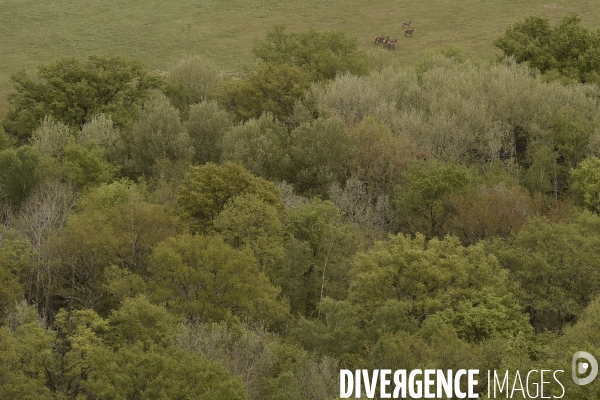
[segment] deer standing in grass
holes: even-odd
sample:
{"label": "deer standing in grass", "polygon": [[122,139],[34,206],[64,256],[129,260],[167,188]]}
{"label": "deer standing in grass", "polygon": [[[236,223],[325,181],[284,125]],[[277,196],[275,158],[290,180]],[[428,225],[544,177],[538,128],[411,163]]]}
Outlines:
{"label": "deer standing in grass", "polygon": [[388,37],[384,37],[383,35],[375,38],[375,43],[382,43],[386,44],[389,39],[389,35]]}

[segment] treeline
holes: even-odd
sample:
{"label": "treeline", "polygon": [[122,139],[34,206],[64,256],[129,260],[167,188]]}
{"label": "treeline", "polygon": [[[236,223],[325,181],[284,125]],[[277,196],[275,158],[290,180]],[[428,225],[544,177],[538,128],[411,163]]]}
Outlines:
{"label": "treeline", "polygon": [[[39,68],[34,77],[19,71],[0,135],[0,335],[0,398],[112,399],[335,399],[339,392],[339,369],[469,369],[496,370],[569,369],[573,352],[583,350],[596,354],[600,348],[597,293],[600,285],[600,94],[590,72],[576,83],[559,58],[547,72],[526,58],[507,58],[490,63],[467,60],[453,47],[433,53],[411,68],[375,67],[354,40],[339,32],[287,33],[278,25],[254,48],[260,63],[246,74],[224,77],[212,63],[197,56],[183,59],[163,75],[151,72],[135,60],[116,57],[63,58]],[[497,43],[539,40],[540,30],[523,29],[544,20],[529,19],[510,28]],[[566,374],[562,381],[571,397],[596,399],[600,384],[575,387]],[[598,38],[570,15],[558,29]],[[581,56],[590,61],[600,45]],[[536,55],[555,50],[541,46]],[[478,391],[487,392],[485,376]]]}

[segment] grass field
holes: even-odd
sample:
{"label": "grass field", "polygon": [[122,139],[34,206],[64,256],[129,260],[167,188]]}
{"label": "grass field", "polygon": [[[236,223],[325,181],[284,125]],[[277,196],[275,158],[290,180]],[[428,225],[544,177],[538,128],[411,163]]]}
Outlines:
{"label": "grass field", "polygon": [[[198,54],[212,59],[225,70],[235,71],[245,64],[253,64],[252,46],[264,36],[266,31],[274,23],[285,23],[289,30],[321,29],[340,29],[358,38],[363,48],[378,52],[378,57],[411,64],[427,50],[449,44],[459,45],[470,57],[489,59],[498,54],[490,42],[502,33],[507,26],[531,14],[548,17],[557,22],[567,13],[576,12],[582,17],[587,27],[600,28],[596,0],[571,0],[560,3],[545,3],[554,0],[427,0],[423,1],[361,0],[176,0],[0,0],[0,116],[7,110],[6,95],[11,89],[9,75],[20,69],[35,71],[36,66],[66,55],[85,57],[90,54],[125,55],[141,59],[152,69],[167,69],[171,63],[186,55]],[[390,52],[373,44],[374,37],[381,34],[399,39],[396,51]],[[415,31],[413,38],[403,36],[402,21],[411,19]]]}

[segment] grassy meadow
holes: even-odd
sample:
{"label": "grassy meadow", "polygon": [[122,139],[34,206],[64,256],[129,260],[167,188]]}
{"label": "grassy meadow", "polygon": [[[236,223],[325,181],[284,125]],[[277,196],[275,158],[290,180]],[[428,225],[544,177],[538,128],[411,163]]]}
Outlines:
{"label": "grassy meadow", "polygon": [[[33,72],[37,66],[65,55],[85,57],[90,54],[125,55],[141,59],[152,69],[168,69],[171,63],[186,55],[198,54],[212,59],[226,71],[235,71],[254,62],[252,51],[253,44],[262,38],[271,25],[282,22],[292,31],[314,28],[321,30],[340,29],[358,38],[363,48],[372,51],[374,57],[386,61],[411,64],[428,50],[452,43],[462,48],[469,57],[491,59],[500,52],[491,45],[491,41],[502,33],[507,26],[531,14],[548,17],[556,21],[569,12],[579,13],[587,27],[600,27],[595,0],[571,0],[559,3],[544,3],[552,0],[502,0],[490,1],[480,0],[374,1],[346,0],[180,0],[173,2],[160,0],[1,0],[0,7],[0,116],[7,110],[6,95],[11,90],[10,75],[21,68]],[[396,49],[392,52],[376,46],[372,39],[381,34],[400,39]],[[415,31],[413,38],[403,36],[403,20],[411,20]]]}

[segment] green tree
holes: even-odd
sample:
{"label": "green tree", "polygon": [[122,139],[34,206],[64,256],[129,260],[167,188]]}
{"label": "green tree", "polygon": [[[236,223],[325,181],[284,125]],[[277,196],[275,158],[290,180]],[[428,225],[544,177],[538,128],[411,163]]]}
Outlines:
{"label": "green tree", "polygon": [[229,201],[236,196],[244,194],[254,194],[267,203],[281,209],[282,205],[278,188],[271,182],[254,176],[243,167],[237,164],[227,163],[223,167],[210,163],[200,166],[191,166],[179,188],[178,202],[191,221],[194,230],[208,231],[212,229],[213,221]]}
{"label": "green tree", "polygon": [[267,33],[266,39],[255,46],[254,51],[255,55],[267,63],[275,65],[282,65],[286,64],[299,67],[310,73],[313,80],[333,79],[339,73],[348,72],[358,75],[369,73],[369,62],[366,54],[358,50],[358,42],[355,38],[351,38],[341,31],[329,31],[321,32],[314,30],[297,33],[284,33],[285,25],[274,25]]}
{"label": "green tree", "polygon": [[180,120],[179,112],[172,106],[164,95],[160,94],[145,103],[143,109],[140,113],[138,122],[132,132],[132,143],[131,152],[135,171],[139,174],[149,174],[157,160],[166,159],[174,162],[178,161],[189,162],[193,154],[189,136]]}
{"label": "green tree", "polygon": [[89,143],[85,146],[78,144],[72,139],[69,144],[65,147],[65,154],[56,171],[61,175],[65,177],[67,182],[79,188],[84,188],[108,182],[112,180],[114,169],[104,158],[102,149],[98,148],[97,144],[93,142]]}
{"label": "green tree", "polygon": [[65,311],[59,312],[55,321],[57,336],[52,346],[53,354],[46,358],[44,368],[49,386],[58,398],[77,398],[84,397],[122,399],[188,398],[193,399],[247,399],[241,382],[231,377],[223,367],[204,358],[175,346],[176,319],[162,307],[153,305],[144,296],[127,300],[105,320],[91,310]]}
{"label": "green tree", "polygon": [[290,135],[285,125],[277,120],[272,113],[263,113],[258,119],[252,119],[229,129],[225,134],[223,140],[223,160],[240,163],[252,173],[263,178],[274,181],[285,181],[290,179],[290,158],[289,154]]}
{"label": "green tree", "polygon": [[597,214],[600,214],[600,159],[595,157],[585,160],[580,163],[577,168],[571,170],[571,175],[573,182],[571,189],[575,196],[574,196],[577,203],[587,209]]}
{"label": "green tree", "polygon": [[386,305],[389,300],[396,300],[402,304],[409,316],[421,322],[428,316],[451,307],[455,309],[462,300],[473,299],[484,288],[499,296],[503,296],[512,289],[508,279],[508,273],[502,269],[496,258],[486,253],[482,245],[463,247],[458,238],[449,236],[442,240],[434,239],[427,241],[423,235],[417,235],[414,239],[400,234],[392,237],[386,242],[378,242],[365,253],[360,253],[355,257],[351,273],[349,299],[358,310],[361,318],[370,321],[379,308]]}
{"label": "green tree", "polygon": [[290,155],[293,174],[291,180],[296,190],[304,194],[326,196],[330,186],[334,183],[343,183],[346,178],[348,160],[353,151],[349,133],[339,120],[331,118],[320,118],[313,121],[304,123],[291,132],[291,138]]}
{"label": "green tree", "polygon": [[49,295],[54,295],[57,302],[56,306],[68,305],[69,308],[87,308],[92,309],[99,306],[107,294],[104,285],[104,269],[109,266],[118,263],[118,240],[110,223],[109,215],[104,214],[103,210],[95,210],[71,215],[65,228],[46,243],[45,253],[49,258],[50,269],[48,280],[52,285],[46,289],[51,291]]}
{"label": "green tree", "polygon": [[427,162],[414,162],[402,175],[405,184],[396,187],[396,197],[395,206],[403,223],[408,225],[412,232],[423,232],[430,238],[443,235],[448,233],[447,221],[454,215],[455,211],[451,200],[453,196],[464,192],[470,181],[469,171],[464,167],[459,165],[441,162],[434,159]]}
{"label": "green tree", "polygon": [[580,112],[563,112],[552,113],[540,134],[531,137],[528,145],[526,162],[521,164],[528,168],[523,175],[523,183],[533,192],[539,192],[550,195],[557,200],[566,196],[570,185],[570,170],[578,165],[589,151],[592,134],[596,123],[591,116]]}
{"label": "green tree", "polygon": [[121,129],[114,125],[112,118],[105,114],[101,113],[89,119],[91,120],[82,126],[80,131],[76,134],[77,143],[86,148],[89,148],[93,142],[103,151],[103,157],[113,165],[123,168],[127,155],[126,143],[123,139]]}
{"label": "green tree", "polygon": [[66,146],[67,146],[72,136],[72,132],[70,128],[62,123],[54,121],[50,116],[45,116],[39,127],[35,129],[31,136],[31,144],[39,150],[41,154],[56,158],[64,156]]}
{"label": "green tree", "polygon": [[29,146],[22,146],[17,149],[8,149],[0,152],[0,199],[7,201],[13,205],[17,205],[21,203],[41,179],[40,162],[41,155],[36,148]]}
{"label": "green tree", "polygon": [[225,243],[221,237],[182,235],[170,238],[156,246],[151,257],[151,296],[156,302],[166,302],[168,308],[193,321],[218,321],[223,319],[230,313],[237,316],[267,322],[271,327],[284,322],[288,311],[288,305],[283,301],[278,300],[279,289],[271,285],[265,274],[259,271],[257,263],[250,249],[235,250]]}
{"label": "green tree", "polygon": [[459,337],[471,343],[478,343],[496,336],[507,338],[513,338],[521,334],[532,336],[533,329],[529,322],[528,315],[522,313],[522,309],[516,297],[511,292],[501,297],[487,291],[475,294],[473,298],[460,302],[455,309],[449,308],[437,314],[445,322],[454,327]]}
{"label": "green tree", "polygon": [[32,134],[31,143],[42,155],[46,156],[42,161],[44,166],[46,178],[52,178],[66,181],[79,188],[106,182],[112,178],[114,168],[105,160],[103,149],[101,149],[99,141],[93,140],[88,140],[81,144],[69,127],[46,116],[41,124]]}
{"label": "green tree", "polygon": [[222,101],[226,108],[239,120],[247,120],[251,118],[258,118],[264,112],[271,112],[278,120],[287,121],[292,114],[295,103],[302,98],[309,87],[311,82],[308,74],[298,67],[287,64],[278,65],[266,62],[258,65],[250,75],[240,80],[231,80],[226,85]]}
{"label": "green tree", "polygon": [[0,151],[9,148],[12,144],[12,142],[10,138],[1,125],[0,128]]}
{"label": "green tree", "polygon": [[274,206],[264,202],[257,196],[253,194],[238,195],[225,205],[224,210],[214,219],[214,229],[234,248],[239,248],[246,245],[251,248],[258,263],[260,271],[266,274],[272,282],[277,283],[281,280],[281,268],[284,252],[284,228],[281,211]]}
{"label": "green tree", "polygon": [[118,127],[129,126],[135,117],[136,109],[147,97],[150,89],[159,88],[162,84],[157,76],[150,75],[146,69],[139,61],[120,57],[89,56],[87,60],[70,57],[63,57],[49,64],[39,66],[35,77],[31,77],[23,70],[12,76],[16,91],[8,96],[10,106],[9,111],[3,123],[4,129],[22,142],[26,141],[45,116],[49,116],[58,121],[76,130],[100,112],[111,115]]}
{"label": "green tree", "polygon": [[599,237],[595,233],[600,225],[599,217],[592,214],[583,214],[571,223],[549,223],[541,219],[532,219],[516,234],[505,240],[495,240],[485,246],[487,251],[496,256],[500,262],[510,273],[512,278],[521,285],[522,289],[517,294],[521,304],[530,317],[530,321],[538,333],[548,330],[559,332],[565,325],[574,321],[597,293],[600,280],[598,261]]}
{"label": "green tree", "polygon": [[359,329],[357,312],[348,301],[337,301],[326,296],[319,304],[319,310],[323,317],[321,320],[311,320],[301,317],[298,322],[294,335],[306,349],[338,358],[344,365],[357,360],[361,341],[363,337],[361,330]]}
{"label": "green tree", "polygon": [[31,293],[27,293],[27,287],[33,287],[32,276],[37,265],[36,260],[38,254],[29,239],[13,229],[5,227],[0,229],[0,269],[5,283],[1,290],[1,295],[2,299],[0,306],[2,309],[2,317],[6,316],[7,308],[13,309],[20,299],[26,298],[30,301],[35,300]]}
{"label": "green tree", "polygon": [[[583,311],[578,320],[574,325],[565,327],[564,334],[548,344],[545,349],[549,356],[546,364],[551,366],[556,369],[561,369],[565,371],[570,371],[573,359],[573,354],[578,351],[585,351],[593,355],[597,354],[600,349],[600,327],[598,323],[600,314],[600,302],[597,296]],[[567,379],[564,383],[566,393],[574,398],[585,399],[595,399],[600,393],[600,383],[596,379],[588,385],[575,385],[571,379]],[[557,388],[556,394],[557,398],[562,393],[562,389]]]}
{"label": "green tree", "polygon": [[51,390],[46,386],[47,375],[44,366],[44,360],[50,356],[52,342],[54,338],[52,331],[47,331],[34,322],[17,327],[13,332],[6,326],[0,327],[0,396],[7,399],[14,398],[31,400],[52,398]]}
{"label": "green tree", "polygon": [[350,156],[349,164],[354,176],[367,185],[373,196],[386,195],[392,197],[395,187],[401,183],[401,174],[411,162],[415,158],[420,155],[413,140],[406,135],[394,135],[386,125],[378,123],[372,118],[368,118],[351,129],[351,144],[357,150]]}
{"label": "green tree", "polygon": [[568,80],[583,82],[599,82],[599,76],[597,71],[600,66],[600,30],[593,31],[581,25],[581,18],[573,13],[565,16],[559,26],[551,27],[547,19],[534,16],[527,17],[523,22],[519,22],[507,29],[504,36],[495,40],[494,45],[504,51],[504,56],[512,56],[519,62],[528,62],[531,67],[539,69],[543,73],[565,77]]}
{"label": "green tree", "polygon": [[77,398],[87,394],[83,386],[87,379],[90,368],[89,357],[102,343],[101,335],[107,332],[108,325],[94,310],[84,309],[69,311],[62,309],[56,315],[53,322],[54,339],[51,344],[52,352],[49,357],[45,358],[43,367],[45,371],[48,386],[57,398]]}
{"label": "green tree", "polygon": [[24,289],[18,279],[18,273],[23,271],[15,271],[15,267],[9,257],[9,253],[4,251],[0,244],[0,279],[3,283],[0,289],[0,315],[5,316],[8,310],[14,307],[18,301],[24,298]]}
{"label": "green tree", "polygon": [[58,303],[66,301],[75,308],[93,308],[99,312],[106,313],[108,309],[124,298],[124,294],[134,294],[142,292],[144,288],[144,279],[148,278],[149,259],[153,246],[178,232],[176,217],[169,214],[163,206],[148,203],[144,201],[142,190],[130,181],[124,180],[94,188],[79,200],[77,213],[71,214],[66,227],[52,238],[43,248],[43,254],[52,267],[49,279],[54,283],[49,289],[51,296],[55,296]]}
{"label": "green tree", "polygon": [[529,16],[522,22],[518,22],[507,29],[504,36],[499,38],[494,41],[494,45],[504,51],[505,55],[515,57],[516,61],[520,63],[529,61],[531,65],[539,69],[543,72],[551,67],[551,61],[547,52],[552,29],[549,20],[538,16]]}
{"label": "green tree", "polygon": [[181,111],[186,116],[189,107],[215,97],[219,95],[222,89],[222,81],[217,67],[214,62],[197,56],[193,56],[183,58],[173,65],[167,73],[166,78],[168,86],[166,91],[171,103]]}
{"label": "green tree", "polygon": [[194,150],[193,163],[199,165],[209,162],[220,162],[223,143],[223,137],[232,124],[230,117],[227,112],[220,107],[216,102],[210,101],[206,101],[199,104],[195,104],[190,107],[188,118],[184,125],[189,135]]}
{"label": "green tree", "polygon": [[144,350],[140,342],[123,346],[113,351],[100,348],[95,349],[90,356],[90,370],[87,379],[82,385],[87,393],[100,398],[123,399],[176,399],[223,400],[245,400],[247,396],[240,381],[232,378],[221,365],[177,349],[154,349]]}
{"label": "green tree", "polygon": [[159,242],[177,233],[178,224],[175,216],[171,215],[165,207],[145,201],[145,194],[143,188],[126,179],[106,185],[101,185],[86,194],[79,201],[80,214],[83,215],[82,219],[94,220],[94,215],[98,212],[105,217],[114,237],[118,243],[119,266],[143,277],[147,277],[147,271],[149,264],[149,257],[154,246]]}
{"label": "green tree", "polygon": [[361,249],[359,232],[353,224],[343,223],[340,210],[330,201],[322,201],[317,198],[310,203],[296,206],[286,211],[285,218],[286,229],[291,236],[286,243],[283,274],[278,284],[283,288],[283,292],[289,297],[293,311],[307,316],[315,314],[320,315],[318,304],[327,296],[337,300],[342,300],[346,299],[349,282],[350,260],[354,253]]}

